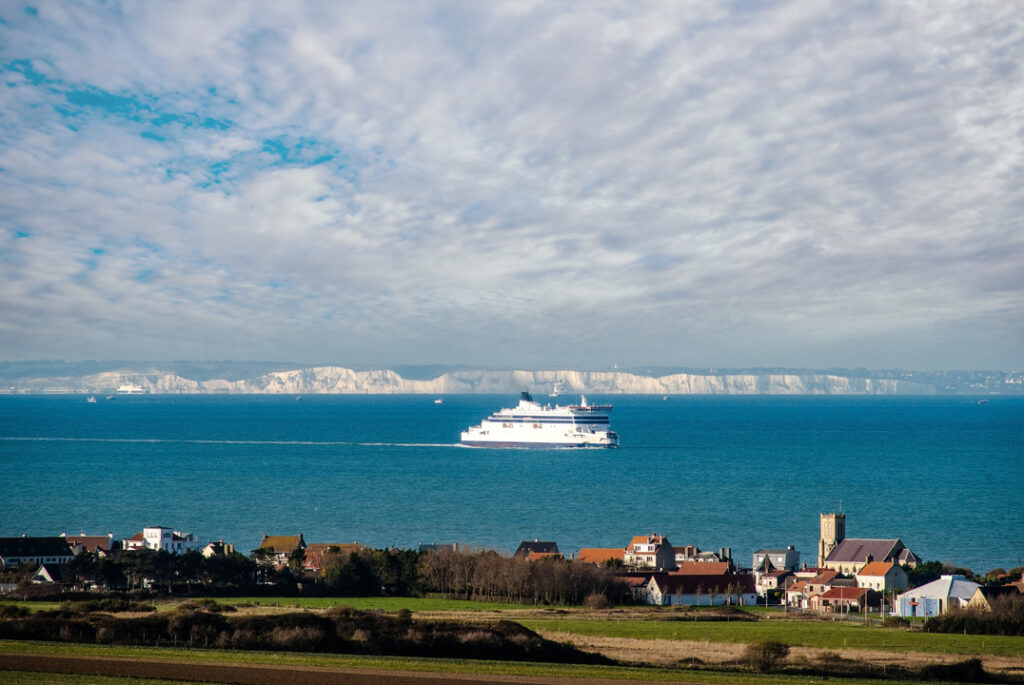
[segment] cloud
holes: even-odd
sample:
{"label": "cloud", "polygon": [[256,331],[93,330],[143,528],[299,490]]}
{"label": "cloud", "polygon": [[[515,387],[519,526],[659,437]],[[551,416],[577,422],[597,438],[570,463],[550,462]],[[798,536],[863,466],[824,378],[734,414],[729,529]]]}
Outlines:
{"label": "cloud", "polygon": [[0,328],[0,358],[188,358],[212,339],[211,356],[345,362],[597,366],[611,364],[1024,367],[1022,117],[1024,24],[1007,5],[945,3],[828,7],[811,1],[768,6],[701,4],[565,6],[542,3],[388,5],[228,4],[43,6],[35,13],[0,11],[0,198],[0,306],[11,314]]}

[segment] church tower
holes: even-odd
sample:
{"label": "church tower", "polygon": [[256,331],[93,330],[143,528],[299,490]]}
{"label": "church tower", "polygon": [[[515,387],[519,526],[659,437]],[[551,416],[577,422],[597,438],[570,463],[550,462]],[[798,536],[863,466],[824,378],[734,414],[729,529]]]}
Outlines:
{"label": "church tower", "polygon": [[845,537],[845,513],[821,513],[820,518],[820,538],[818,548],[818,568],[824,568],[825,560],[832,551]]}

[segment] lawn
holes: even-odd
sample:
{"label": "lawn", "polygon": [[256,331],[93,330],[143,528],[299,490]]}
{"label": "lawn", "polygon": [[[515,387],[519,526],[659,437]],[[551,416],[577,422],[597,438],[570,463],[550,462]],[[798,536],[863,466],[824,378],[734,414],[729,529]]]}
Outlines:
{"label": "lawn", "polygon": [[573,633],[577,635],[647,639],[690,640],[735,643],[747,643],[759,640],[775,640],[789,645],[829,649],[872,649],[892,651],[912,651],[938,653],[1024,656],[1024,637],[1010,636],[945,634],[912,632],[902,629],[860,625],[847,622],[801,621],[781,619],[755,622],[744,622],[616,619],[611,615],[606,619],[546,617],[516,619],[520,623],[533,631]]}

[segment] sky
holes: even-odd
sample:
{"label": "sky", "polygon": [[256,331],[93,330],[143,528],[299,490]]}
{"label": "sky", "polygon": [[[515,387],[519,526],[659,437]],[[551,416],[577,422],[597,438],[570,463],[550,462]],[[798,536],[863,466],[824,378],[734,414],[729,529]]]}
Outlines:
{"label": "sky", "polygon": [[1024,370],[1024,12],[1013,2],[530,2],[80,2],[0,5],[0,359],[269,360],[317,364],[461,364],[491,368],[612,368],[637,366],[961,369]]}

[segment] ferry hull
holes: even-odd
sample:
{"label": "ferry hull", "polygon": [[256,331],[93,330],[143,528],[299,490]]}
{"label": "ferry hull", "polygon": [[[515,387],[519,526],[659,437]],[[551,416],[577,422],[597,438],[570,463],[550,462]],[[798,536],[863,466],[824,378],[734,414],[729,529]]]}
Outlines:
{"label": "ferry hull", "polygon": [[613,444],[583,443],[566,443],[548,442],[544,443],[528,442],[517,442],[509,441],[505,442],[491,441],[468,441],[464,440],[460,443],[465,446],[473,447],[496,448],[515,448],[548,449],[568,448],[572,449],[581,448],[613,448],[617,446]]}

